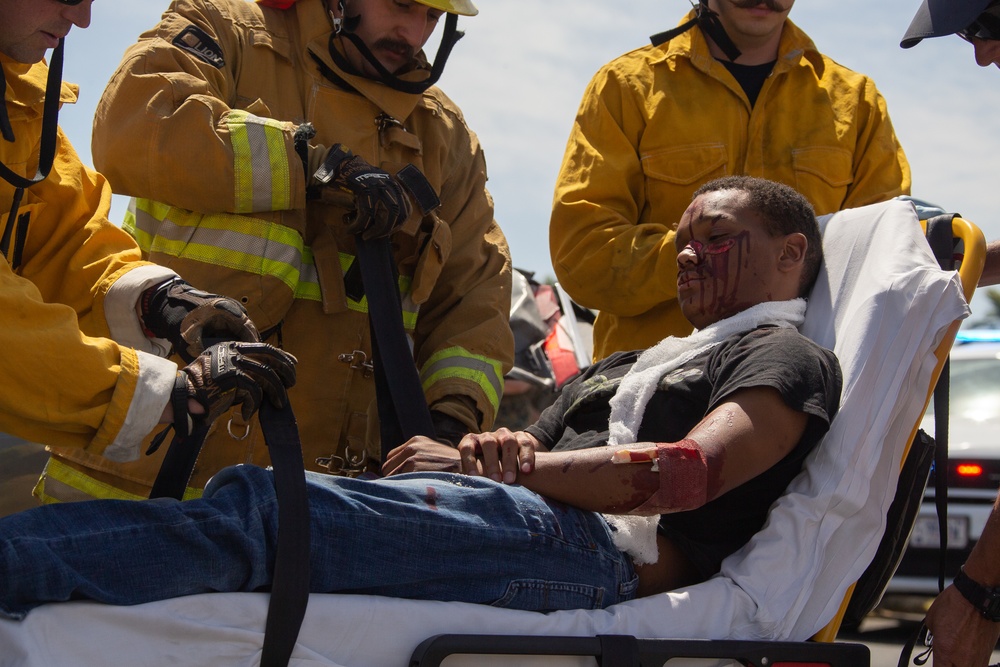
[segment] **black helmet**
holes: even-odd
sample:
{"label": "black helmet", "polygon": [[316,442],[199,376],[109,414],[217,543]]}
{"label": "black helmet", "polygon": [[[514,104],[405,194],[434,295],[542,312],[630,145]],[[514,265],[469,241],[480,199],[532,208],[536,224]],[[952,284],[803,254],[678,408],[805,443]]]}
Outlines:
{"label": "black helmet", "polygon": [[923,0],[900,43],[901,48],[911,48],[925,38],[938,37],[954,34],[964,29],[974,22],[990,5],[996,4],[996,0]]}

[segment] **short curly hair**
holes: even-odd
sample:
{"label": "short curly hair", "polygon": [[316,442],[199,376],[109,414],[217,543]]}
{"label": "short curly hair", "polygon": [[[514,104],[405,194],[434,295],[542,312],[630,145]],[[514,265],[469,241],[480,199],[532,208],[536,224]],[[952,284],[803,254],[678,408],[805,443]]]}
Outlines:
{"label": "short curly hair", "polygon": [[807,247],[799,293],[806,297],[817,280],[822,259],[822,239],[813,207],[806,198],[789,186],[765,179],[747,176],[727,176],[709,182],[696,189],[691,200],[703,194],[726,190],[740,191],[746,194],[748,208],[760,214],[766,225],[766,231],[773,237],[801,232],[807,239]]}

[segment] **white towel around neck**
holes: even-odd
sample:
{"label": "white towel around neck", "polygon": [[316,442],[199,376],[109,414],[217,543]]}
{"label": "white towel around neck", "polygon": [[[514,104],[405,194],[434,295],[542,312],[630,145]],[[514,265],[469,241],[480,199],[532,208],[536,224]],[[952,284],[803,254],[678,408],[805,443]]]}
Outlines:
{"label": "white towel around neck", "polygon": [[[761,303],[684,337],[668,337],[642,353],[625,376],[610,403],[611,408],[608,445],[616,446],[635,442],[647,404],[664,376],[733,335],[767,325],[796,329],[803,323],[806,307],[805,298]],[[628,554],[639,564],[649,564],[657,561],[657,549],[655,539],[658,516],[605,515],[606,520],[615,529],[614,540],[617,547]]]}

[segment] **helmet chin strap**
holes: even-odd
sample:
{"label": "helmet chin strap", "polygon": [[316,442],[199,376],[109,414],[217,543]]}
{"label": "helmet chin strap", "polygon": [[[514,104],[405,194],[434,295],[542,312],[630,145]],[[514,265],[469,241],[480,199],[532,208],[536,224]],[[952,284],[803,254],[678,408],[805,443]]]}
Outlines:
{"label": "helmet chin strap", "polygon": [[[25,189],[42,181],[48,176],[53,165],[56,150],[58,129],[58,117],[62,77],[64,46],[64,39],[60,39],[57,47],[53,50],[49,65],[43,109],[42,127],[36,176],[29,179],[13,171],[0,161],[0,177],[15,187],[15,191],[6,227],[0,240],[0,252],[6,254],[10,244],[12,231],[17,221],[17,215],[21,200]],[[13,143],[16,139],[8,115],[6,102],[0,105],[0,135],[4,141]],[[0,92],[6,93],[7,83],[2,67],[0,67]]]}
{"label": "helmet chin strap", "polygon": [[[442,38],[429,75],[425,80],[416,82],[400,79],[382,65],[367,46],[355,33],[357,26],[361,19],[360,15],[342,19],[336,18],[331,10],[330,14],[334,24],[334,31],[331,35],[329,45],[330,56],[339,68],[351,74],[363,76],[335,46],[334,39],[338,37],[347,38],[378,74],[378,80],[390,88],[409,94],[422,94],[439,80],[449,56],[455,44],[464,36],[463,32],[457,30],[457,14],[448,13]],[[342,14],[343,4],[340,4]]]}
{"label": "helmet chin strap", "polygon": [[[49,65],[43,109],[42,134],[36,175],[31,180],[14,172],[0,161],[0,177],[17,188],[27,188],[45,179],[52,167],[55,154],[62,75],[64,44],[64,39],[60,39],[57,47],[53,50]],[[6,102],[0,108],[0,134],[5,141],[13,143],[16,139],[8,116]],[[6,79],[1,67],[0,69],[0,84],[5,95],[7,86]]]}
{"label": "helmet chin strap", "polygon": [[741,52],[726,32],[716,12],[710,9],[705,0],[701,0],[695,9],[695,17],[687,22],[673,29],[653,35],[649,38],[654,47],[666,42],[698,25],[701,29],[723,52],[733,62],[740,57]]}

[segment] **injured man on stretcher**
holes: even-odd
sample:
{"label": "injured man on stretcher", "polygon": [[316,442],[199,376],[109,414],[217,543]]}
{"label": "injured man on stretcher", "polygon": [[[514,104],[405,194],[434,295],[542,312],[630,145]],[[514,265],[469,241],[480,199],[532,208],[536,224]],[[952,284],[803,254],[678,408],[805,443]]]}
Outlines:
{"label": "injured man on stretcher", "polygon": [[[842,380],[836,357],[797,332],[821,259],[820,233],[810,204],[789,187],[750,177],[726,177],[701,187],[683,216],[676,231],[677,291],[684,315],[697,329],[690,337],[666,339],[643,353],[618,353],[588,368],[526,432],[468,435],[458,449],[419,437],[394,450],[383,464],[383,479],[362,480],[307,473],[311,542],[311,591],[319,593],[359,593],[418,599],[469,602],[534,611],[599,608],[705,580],[763,525],[768,511],[825,433],[838,407]],[[198,500],[90,501],[38,507],[0,520],[0,614],[19,619],[40,604],[81,598],[122,606],[205,592],[266,590],[271,584],[277,533],[277,504],[271,471],[244,464],[219,471]]]}

